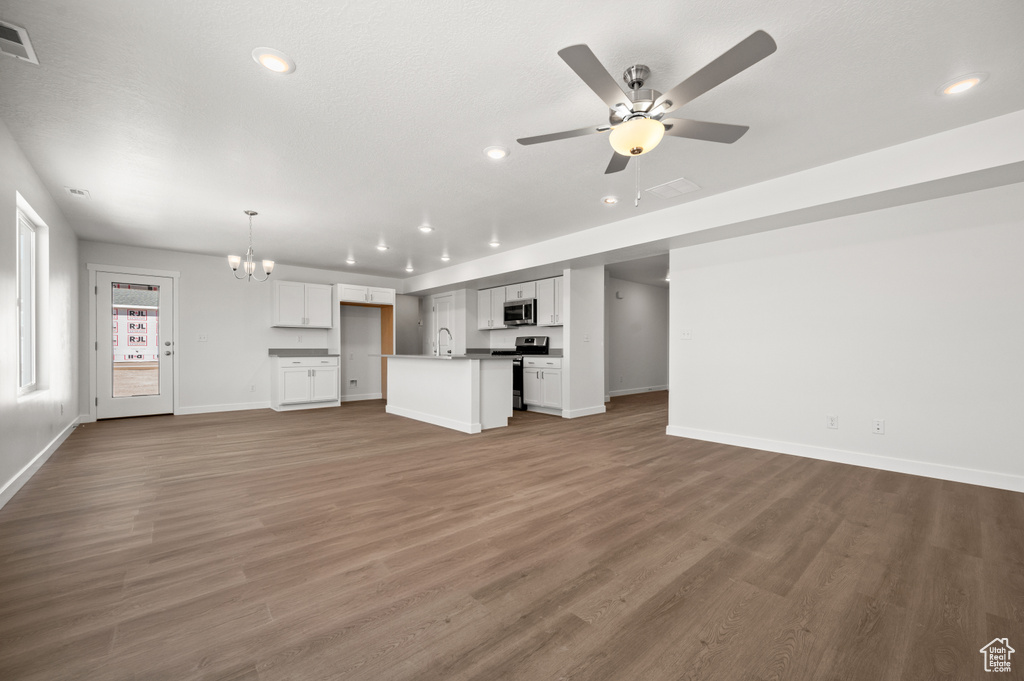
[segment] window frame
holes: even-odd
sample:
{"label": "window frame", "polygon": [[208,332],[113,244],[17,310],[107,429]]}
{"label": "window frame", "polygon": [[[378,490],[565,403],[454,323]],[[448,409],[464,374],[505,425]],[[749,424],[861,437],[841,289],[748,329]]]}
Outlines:
{"label": "window frame", "polygon": [[[23,396],[38,389],[38,308],[37,302],[38,292],[38,251],[39,229],[22,210],[17,209],[16,248],[16,277],[18,328],[18,395]],[[26,344],[23,317],[26,299],[29,308],[28,339]],[[22,247],[22,237],[27,232],[30,236],[30,247],[26,262]],[[24,374],[26,359],[24,355],[27,348],[29,354],[28,363],[31,375],[27,378]],[[27,280],[29,290],[24,292],[25,275],[24,271],[27,266],[29,271]]]}

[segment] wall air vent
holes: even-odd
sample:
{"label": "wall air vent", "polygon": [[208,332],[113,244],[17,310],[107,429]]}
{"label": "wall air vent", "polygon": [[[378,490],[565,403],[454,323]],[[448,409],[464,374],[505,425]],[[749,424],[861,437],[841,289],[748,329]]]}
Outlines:
{"label": "wall air vent", "polygon": [[64,187],[66,193],[73,197],[78,198],[82,198],[86,199],[90,198],[90,194],[87,190],[68,187]]}
{"label": "wall air vent", "polygon": [[27,32],[24,28],[0,20],[0,53],[34,64],[39,65],[35,52],[30,42]]}
{"label": "wall air vent", "polygon": [[672,198],[695,191],[701,188],[694,183],[684,178],[678,179],[649,188],[647,191],[662,198]]}

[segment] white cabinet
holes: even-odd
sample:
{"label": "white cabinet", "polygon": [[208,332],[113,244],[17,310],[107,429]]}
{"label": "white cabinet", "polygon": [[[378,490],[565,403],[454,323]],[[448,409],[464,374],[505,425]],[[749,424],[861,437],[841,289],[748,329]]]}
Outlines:
{"label": "white cabinet", "polygon": [[332,289],[330,285],[311,284],[283,281],[274,281],[272,293],[272,326],[283,327],[329,328],[333,326],[332,318]]}
{"label": "white cabinet", "polygon": [[395,305],[395,290],[391,289],[347,284],[337,284],[339,302],[347,302],[366,303],[382,305]]}
{"label": "white cabinet", "polygon": [[525,357],[523,372],[523,402],[529,406],[561,409],[563,404],[561,358],[535,358]]}
{"label": "white cabinet", "polygon": [[505,287],[505,299],[509,301],[517,300],[532,299],[537,297],[537,282],[525,282]]}
{"label": "white cabinet", "polygon": [[506,288],[496,288],[477,291],[478,301],[477,310],[478,330],[485,330],[506,328],[504,324],[504,305],[506,298]]}
{"label": "white cabinet", "polygon": [[537,282],[537,326],[556,326],[563,325],[563,277],[559,276],[554,278],[542,280]]}
{"label": "white cabinet", "polygon": [[340,404],[340,372],[339,359],[335,357],[275,357],[274,362],[271,391],[271,405],[273,409],[280,411],[318,406],[335,406]]}

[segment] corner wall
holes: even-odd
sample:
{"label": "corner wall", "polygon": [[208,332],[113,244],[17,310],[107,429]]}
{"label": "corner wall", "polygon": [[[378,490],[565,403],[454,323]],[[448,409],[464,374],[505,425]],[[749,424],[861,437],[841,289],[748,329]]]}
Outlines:
{"label": "corner wall", "polygon": [[[1024,436],[1018,424],[1024,409],[1024,317],[1021,313],[1024,287],[1024,185],[1018,184],[671,251],[669,434],[1024,491]],[[872,420],[884,419],[885,434],[872,434]],[[839,429],[826,429],[826,415],[838,415]]]}
{"label": "corner wall", "polygon": [[563,363],[563,417],[571,418],[604,413],[605,377],[604,369],[605,365],[605,270],[602,266],[564,270],[564,311],[565,323],[563,331],[565,345]]}
{"label": "corner wall", "polygon": [[[78,280],[76,276],[78,240],[64,216],[2,122],[0,122],[0,244],[0,342],[0,506],[4,505],[45,461],[74,428],[78,415]],[[46,262],[40,262],[38,286],[38,349],[40,390],[18,397],[18,379],[17,248],[16,205],[19,192],[45,225],[45,243],[39,254],[47,253]]]}

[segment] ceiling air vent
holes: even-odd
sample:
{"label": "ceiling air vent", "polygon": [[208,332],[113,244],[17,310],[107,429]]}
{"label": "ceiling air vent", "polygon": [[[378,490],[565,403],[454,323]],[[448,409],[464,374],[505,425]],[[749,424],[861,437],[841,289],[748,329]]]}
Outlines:
{"label": "ceiling air vent", "polygon": [[71,196],[77,198],[83,198],[87,199],[90,198],[90,194],[87,190],[68,187],[64,187],[65,191]]}
{"label": "ceiling air vent", "polygon": [[694,183],[684,178],[680,178],[675,180],[652,187],[647,190],[649,192],[663,198],[672,198],[695,191],[701,188]]}
{"label": "ceiling air vent", "polygon": [[39,64],[38,60],[30,42],[27,31],[23,28],[0,20],[0,53],[37,65]]}

